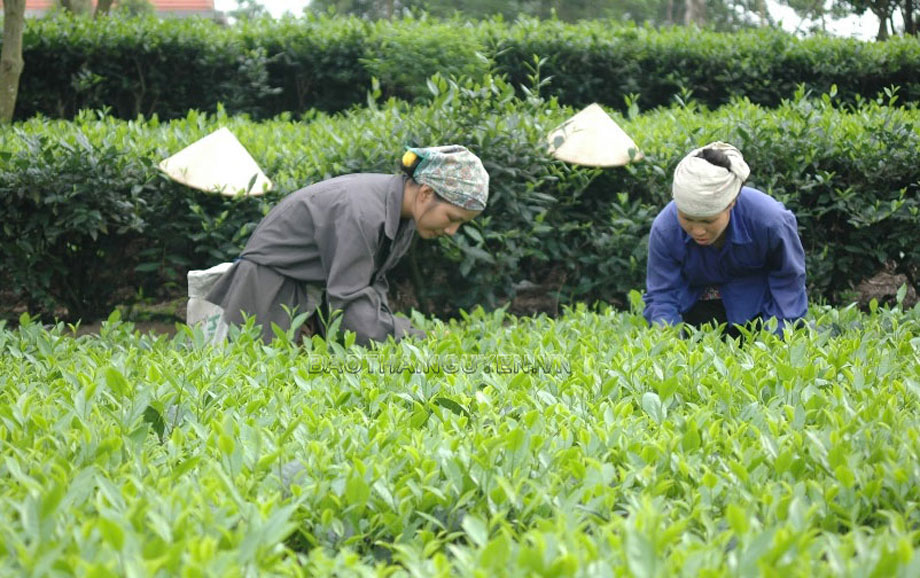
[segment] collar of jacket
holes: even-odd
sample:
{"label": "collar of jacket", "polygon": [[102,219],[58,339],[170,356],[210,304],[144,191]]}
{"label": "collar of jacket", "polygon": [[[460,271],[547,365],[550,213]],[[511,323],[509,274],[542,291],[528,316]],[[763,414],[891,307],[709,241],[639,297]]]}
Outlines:
{"label": "collar of jacket", "polygon": [[391,240],[395,240],[400,226],[402,204],[405,184],[408,178],[404,175],[394,175],[391,181],[390,189],[388,190],[386,201],[384,231],[387,237]]}

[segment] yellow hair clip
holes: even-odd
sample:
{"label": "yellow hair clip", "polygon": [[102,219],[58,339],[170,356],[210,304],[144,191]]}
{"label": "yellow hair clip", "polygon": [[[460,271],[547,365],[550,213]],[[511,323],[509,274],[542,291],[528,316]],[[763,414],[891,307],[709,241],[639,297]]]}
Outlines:
{"label": "yellow hair clip", "polygon": [[410,167],[417,161],[418,157],[414,152],[410,151],[406,151],[402,157],[402,164],[406,167]]}

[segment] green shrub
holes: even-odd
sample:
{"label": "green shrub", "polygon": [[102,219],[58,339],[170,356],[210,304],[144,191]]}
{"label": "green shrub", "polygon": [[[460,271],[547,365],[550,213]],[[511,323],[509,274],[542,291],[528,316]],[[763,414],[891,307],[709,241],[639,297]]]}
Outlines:
{"label": "green shrub", "polygon": [[37,113],[58,117],[71,118],[82,108],[104,109],[121,118],[135,118],[140,114],[148,116],[156,114],[164,118],[182,117],[191,107],[214,111],[216,102],[231,100],[237,89],[224,81],[237,77],[240,60],[245,57],[231,40],[229,32],[209,22],[196,19],[162,20],[152,17],[132,19],[109,16],[96,20],[60,14],[53,18],[29,19],[23,36],[23,53],[29,69],[21,78],[17,106],[17,118],[28,118]]}
{"label": "green shrub", "polygon": [[425,79],[434,74],[481,79],[486,73],[506,75],[511,86],[527,86],[533,58],[544,59],[543,76],[553,78],[543,93],[577,108],[595,101],[625,113],[629,100],[645,111],[691,97],[711,109],[742,96],[757,104],[775,108],[801,85],[817,94],[837,87],[839,102],[853,104],[860,97],[872,99],[880,88],[897,87],[903,102],[916,102],[920,93],[920,40],[912,36],[878,43],[826,37],[800,39],[777,30],[764,29],[725,34],[680,27],[660,30],[609,21],[584,21],[573,25],[556,20],[532,20],[467,22],[422,17],[372,22],[353,17],[308,16],[281,20],[257,19],[228,28],[202,19],[166,20],[112,17],[95,20],[62,15],[28,21],[24,36],[25,73],[21,79],[17,118],[26,119],[36,114],[72,119],[83,108],[104,109],[125,120],[155,114],[164,119],[182,118],[191,109],[213,113],[222,102],[229,112],[263,119],[287,112],[298,115],[313,109],[335,112],[363,104],[376,77],[384,94],[413,100],[425,96]]}
{"label": "green shrub", "polygon": [[68,142],[42,134],[20,134],[21,149],[3,154],[5,169],[0,172],[0,211],[3,215],[0,260],[0,274],[12,283],[8,289],[25,297],[31,310],[55,312],[57,307],[66,307],[70,318],[94,319],[109,314],[115,291],[131,284],[132,272],[128,256],[140,241],[144,226],[145,197],[153,188],[150,183],[151,171],[145,159],[125,154],[110,141],[90,142],[83,133],[77,132],[75,140]]}
{"label": "green shrub", "polygon": [[377,22],[367,43],[368,54],[360,60],[370,75],[378,80],[384,96],[413,100],[430,95],[425,81],[437,73],[446,78],[453,77],[481,78],[490,71],[491,64],[484,54],[484,47],[478,44],[475,26],[458,20],[442,22],[425,18],[418,20],[404,20],[397,26],[386,20]]}
{"label": "green shrub", "polygon": [[[531,94],[522,99],[500,78],[479,82],[432,77],[430,101],[411,106],[400,100],[371,101],[368,108],[335,115],[314,113],[297,122],[285,117],[257,123],[242,117],[189,113],[184,119],[163,123],[157,120],[128,122],[85,114],[74,123],[36,119],[0,133],[0,149],[17,159],[2,174],[9,192],[29,188],[56,191],[57,157],[29,153],[30,139],[40,139],[53,150],[69,150],[79,137],[101,151],[116,146],[119,162],[134,167],[97,199],[107,210],[121,215],[120,198],[134,199],[134,186],[145,187],[130,233],[138,236],[137,249],[123,254],[122,271],[135,271],[129,286],[150,295],[166,287],[181,288],[187,268],[202,268],[235,256],[262,215],[281,197],[310,183],[348,172],[393,172],[405,145],[463,143],[480,156],[492,178],[489,209],[451,240],[416,243],[392,280],[394,286],[411,281],[423,311],[448,313],[477,304],[496,306],[515,296],[517,287],[535,284],[558,293],[563,303],[600,300],[626,307],[628,291],[644,286],[647,232],[655,215],[670,198],[670,178],[677,163],[689,150],[713,140],[726,140],[739,146],[754,171],[748,183],[780,199],[797,214],[806,251],[810,297],[840,303],[857,283],[892,263],[917,283],[920,249],[913,241],[920,191],[920,114],[915,107],[897,107],[892,94],[848,108],[831,95],[812,97],[803,93],[772,111],[739,99],[713,112],[693,103],[625,117],[612,113],[646,155],[644,161],[618,169],[583,169],[556,162],[546,153],[546,134],[575,111],[539,97],[539,63],[534,63]],[[155,163],[222,125],[232,129],[277,186],[266,198],[225,199],[183,188],[154,173]],[[68,188],[86,195],[98,188],[97,180],[121,178],[72,154]],[[10,226],[24,232],[0,238],[0,246],[42,239],[43,229],[20,225],[34,218],[22,207]],[[26,297],[32,290],[25,268],[4,270],[23,272],[14,285]],[[15,195],[3,198],[5,203],[23,203]],[[44,258],[39,250],[30,257],[35,263]]]}
{"label": "green shrub", "polygon": [[[267,68],[269,72],[268,85],[281,90],[258,101],[268,117],[285,112],[299,114],[313,109],[332,111],[345,109],[357,103],[363,103],[371,83],[371,76],[361,62],[368,52],[368,40],[371,34],[371,24],[359,18],[316,16],[311,15],[301,19],[286,18],[279,21],[264,20],[241,22],[235,26],[248,48],[262,47],[265,51]],[[212,111],[216,100],[212,99],[202,110]],[[244,109],[230,109],[234,112],[252,112]]]}
{"label": "green shrub", "polygon": [[920,95],[920,41],[914,37],[893,39],[889,42],[873,43],[823,36],[798,39],[775,29],[746,30],[729,34],[703,31],[685,27],[654,29],[593,20],[572,24],[524,19],[508,27],[495,26],[484,28],[498,71],[508,75],[512,84],[525,83],[528,72],[521,66],[535,55],[547,58],[543,73],[553,79],[547,94],[557,96],[561,102],[578,108],[596,101],[624,112],[630,98],[644,110],[671,105],[676,99],[691,96],[701,104],[713,108],[727,103],[734,97],[745,97],[757,104],[773,107],[790,98],[801,84],[814,93],[825,93],[836,85],[840,102],[854,104],[859,96],[872,99],[881,87],[900,87],[902,100],[914,102]]}

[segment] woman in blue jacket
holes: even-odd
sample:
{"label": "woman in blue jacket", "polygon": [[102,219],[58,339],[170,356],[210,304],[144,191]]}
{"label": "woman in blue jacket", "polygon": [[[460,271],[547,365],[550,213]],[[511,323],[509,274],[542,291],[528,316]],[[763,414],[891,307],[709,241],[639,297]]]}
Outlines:
{"label": "woman in blue jacket", "polygon": [[729,335],[739,335],[735,327],[754,320],[776,318],[779,332],[787,322],[795,322],[807,312],[804,252],[798,233],[795,216],[778,201],[758,190],[742,185],[751,173],[740,152],[730,144],[714,142],[687,155],[675,170],[672,187],[673,199],[654,220],[650,233],[644,315],[650,324],[674,325],[682,322],[696,326],[711,322],[728,324]]}

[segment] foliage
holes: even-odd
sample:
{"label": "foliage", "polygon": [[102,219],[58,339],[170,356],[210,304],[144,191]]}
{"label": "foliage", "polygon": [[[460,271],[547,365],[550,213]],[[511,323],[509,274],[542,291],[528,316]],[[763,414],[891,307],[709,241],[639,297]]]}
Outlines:
{"label": "foliage", "polygon": [[[147,295],[182,286],[185,272],[235,257],[260,217],[281,197],[310,183],[349,172],[393,172],[404,146],[454,142],[466,145],[482,158],[491,176],[490,208],[452,239],[433,243],[418,242],[390,280],[393,287],[411,281],[421,310],[446,314],[478,304],[494,307],[516,296],[516,287],[536,285],[558,293],[563,303],[600,300],[626,307],[628,291],[644,286],[647,232],[655,215],[669,199],[670,177],[685,152],[716,139],[736,143],[753,169],[749,184],[778,198],[796,213],[806,252],[810,298],[842,303],[855,285],[889,263],[918,283],[920,249],[914,241],[920,191],[920,110],[898,106],[894,92],[852,107],[841,105],[832,93],[816,97],[803,92],[773,111],[740,99],[713,112],[690,100],[666,109],[614,118],[636,141],[646,158],[625,168],[603,170],[569,167],[547,155],[545,135],[575,111],[538,95],[544,84],[539,60],[531,66],[531,90],[521,98],[501,77],[478,83],[468,79],[431,78],[429,101],[411,105],[373,93],[367,108],[331,116],[317,113],[297,121],[287,117],[256,123],[242,117],[189,113],[185,119],[162,123],[157,120],[127,122],[86,114],[74,123],[37,119],[0,133],[0,147],[18,160],[1,174],[10,190],[59,191],[57,157],[30,153],[30,140],[41,139],[53,150],[70,150],[80,138],[100,150],[114,149],[133,171],[99,175],[91,156],[68,156],[74,181],[65,181],[66,190],[96,200],[105,211],[121,214],[124,200],[136,185],[146,187],[137,214],[137,247],[121,254],[120,270],[136,272],[124,281]],[[155,163],[221,126],[230,127],[277,186],[266,198],[227,199],[190,191],[155,173]],[[43,238],[44,228],[38,227],[0,238],[0,247]],[[24,208],[8,227],[39,218]],[[26,275],[15,285],[25,299],[32,292]],[[59,212],[79,211],[80,204],[59,205]],[[100,178],[117,180],[97,194]],[[42,251],[31,252],[32,263],[44,259]]]}
{"label": "foliage", "polygon": [[378,23],[374,26],[372,35],[368,40],[368,53],[361,61],[368,73],[378,81],[384,96],[413,100],[429,95],[425,80],[437,73],[446,78],[455,77],[481,78],[489,72],[492,64],[484,54],[485,50],[476,40],[473,27],[458,20],[443,22],[422,20],[405,20],[397,28],[388,23]]}
{"label": "foliage", "polygon": [[709,107],[721,106],[738,96],[770,108],[789,98],[801,84],[817,94],[835,86],[839,100],[854,103],[858,97],[871,98],[883,87],[899,87],[902,102],[915,101],[918,87],[911,62],[920,65],[920,43],[914,38],[896,39],[888,43],[871,44],[858,41],[820,37],[797,40],[784,33],[770,30],[745,31],[729,35],[703,32],[689,28],[674,28],[657,31],[648,28],[612,27],[603,22],[584,22],[575,27],[557,22],[522,21],[507,30],[489,29],[497,70],[507,74],[513,85],[521,84],[526,73],[521,64],[536,54],[547,58],[543,73],[553,81],[545,94],[556,96],[565,104],[582,107],[595,101],[625,112],[628,97],[642,110],[671,105],[675,98],[689,94],[700,103]]}
{"label": "foliage", "polygon": [[[518,18],[554,19],[569,22],[591,19],[605,19],[634,22],[638,24],[667,25],[683,22],[685,2],[676,3],[665,0],[515,0],[392,0],[385,2],[350,0],[313,0],[307,8],[317,14],[332,13],[343,15],[353,15],[370,20],[399,18],[410,14],[423,12],[442,18],[458,16],[471,20],[488,18],[497,16],[512,21]],[[696,23],[721,31],[732,31],[750,24],[762,9],[756,2],[741,0],[713,0],[706,2],[705,17]]]}
{"label": "foliage", "polygon": [[744,346],[704,329],[680,340],[676,329],[648,330],[640,314],[575,308],[559,318],[520,318],[477,310],[450,324],[430,321],[428,340],[383,344],[373,352],[315,338],[301,347],[281,338],[264,347],[249,327],[221,347],[204,346],[202,333],[181,326],[175,338],[141,334],[113,314],[97,336],[77,337],[61,323],[47,330],[24,316],[16,330],[0,326],[0,519],[0,575],[80,574],[109,575],[477,576],[731,576],[764,574],[914,576],[920,571],[920,483],[918,426],[920,311],[880,308],[867,315],[852,309],[813,308],[809,328],[779,339],[769,331],[750,333]]}
{"label": "foliage", "polygon": [[528,67],[535,58],[543,60],[543,77],[552,79],[542,95],[556,97],[565,105],[580,107],[595,101],[625,113],[627,96],[643,111],[671,104],[675,97],[688,94],[710,108],[725,104],[737,96],[765,106],[777,106],[801,85],[818,94],[836,86],[840,101],[854,104],[857,98],[873,98],[881,87],[898,87],[902,102],[915,102],[920,94],[920,41],[914,37],[873,44],[824,36],[802,39],[774,30],[752,30],[728,34],[685,28],[638,27],[615,20],[569,22],[533,19],[473,21],[443,20],[422,15],[376,22],[350,17],[311,15],[298,19],[247,19],[230,28],[202,19],[173,20],[104,18],[96,20],[66,16],[29,20],[24,37],[24,57],[30,68],[21,81],[18,120],[38,114],[71,119],[81,108],[106,109],[122,119],[156,115],[162,119],[182,118],[191,109],[213,113],[221,103],[232,113],[263,119],[285,113],[302,114],[309,110],[342,111],[363,103],[376,78],[385,94],[414,100],[424,95],[424,79],[439,72],[445,77],[464,75],[479,81],[486,75],[505,74],[512,86],[527,86]]}
{"label": "foliage", "polygon": [[231,45],[230,33],[215,24],[196,19],[162,21],[154,17],[85,19],[63,14],[53,18],[29,19],[24,35],[24,58],[29,64],[29,72],[22,77],[17,115],[24,119],[38,113],[59,117],[71,117],[83,108],[105,109],[122,118],[158,115],[164,118],[182,117],[192,108],[215,110],[215,102],[231,100],[237,91],[249,90],[249,85],[243,81],[238,89],[225,80],[237,77],[240,60],[246,56]]}
{"label": "foliage", "polygon": [[56,0],[52,5],[54,9],[60,10],[64,10],[78,16],[92,16],[94,8],[92,0]]}
{"label": "foliage", "polygon": [[[234,30],[239,30],[247,46],[260,46],[265,48],[270,85],[282,89],[277,95],[261,100],[268,116],[287,111],[299,114],[312,109],[331,111],[346,109],[356,103],[363,102],[371,82],[371,76],[360,61],[369,51],[367,44],[371,31],[370,24],[355,18],[310,17],[300,20],[286,18],[279,21],[250,21],[238,23]],[[207,111],[213,104],[213,99],[209,104],[198,108]]]}
{"label": "foliage", "polygon": [[156,10],[150,0],[119,0],[114,7],[115,14],[123,14],[129,17],[153,16]]}
{"label": "foliage", "polygon": [[92,319],[107,314],[111,306],[114,292],[128,281],[125,253],[143,229],[143,209],[151,172],[143,159],[126,155],[108,139],[94,143],[78,131],[68,143],[43,134],[28,135],[20,133],[22,149],[4,155],[4,170],[0,172],[0,206],[4,215],[1,235],[3,250],[0,259],[0,274],[12,283],[6,289],[27,297],[31,311],[53,311],[56,305],[66,307],[72,317]]}
{"label": "foliage", "polygon": [[238,20],[255,19],[267,17],[270,15],[266,7],[255,0],[236,0],[237,8],[229,12],[229,16]]}
{"label": "foliage", "polygon": [[896,33],[893,22],[895,14],[900,15],[904,26],[904,33],[916,36],[918,33],[917,22],[920,17],[920,7],[912,0],[834,0],[834,6],[844,13],[862,14],[869,11],[880,21],[876,39],[880,41],[887,40],[891,35]]}

